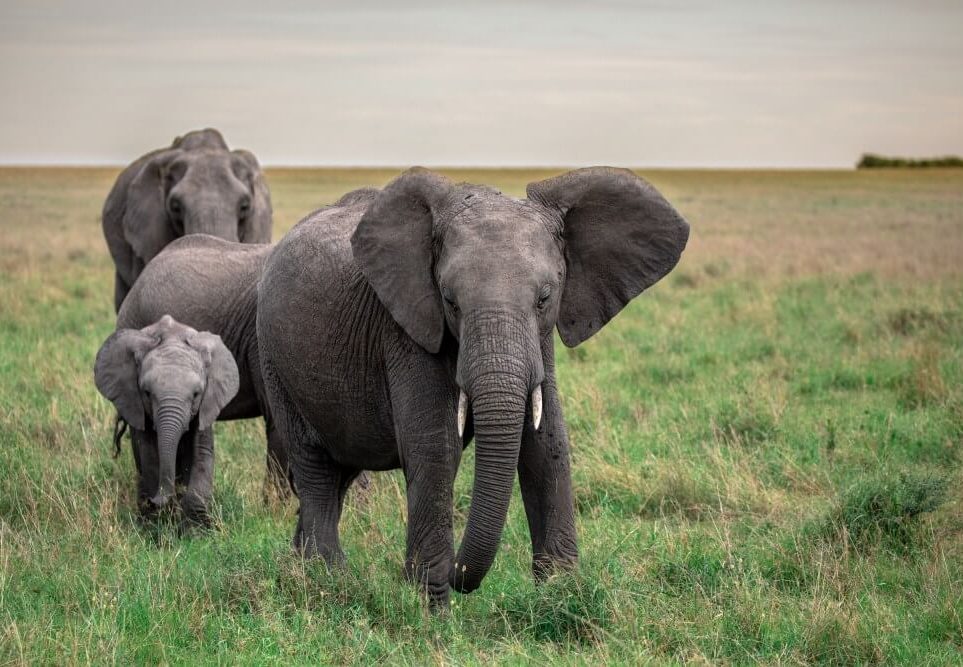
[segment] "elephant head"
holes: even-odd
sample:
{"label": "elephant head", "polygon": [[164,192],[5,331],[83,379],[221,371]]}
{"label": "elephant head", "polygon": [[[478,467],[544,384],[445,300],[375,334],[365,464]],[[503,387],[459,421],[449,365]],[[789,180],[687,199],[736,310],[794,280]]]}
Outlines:
{"label": "elephant head", "polygon": [[626,169],[584,168],[528,185],[526,199],[513,199],[486,187],[454,183],[430,171],[415,168],[391,182],[370,205],[352,237],[353,254],[360,269],[394,319],[416,343],[430,353],[438,353],[447,334],[457,340],[458,432],[462,433],[469,405],[474,425],[476,461],[473,495],[466,529],[451,576],[452,587],[465,593],[475,589],[492,565],[506,518],[526,415],[539,427],[544,370],[542,354],[556,326],[565,345],[575,346],[593,335],[637,295],[663,277],[676,265],[688,239],[689,225],[652,186]]}
{"label": "elephant head", "polygon": [[[257,160],[252,153],[242,150],[230,151],[220,133],[212,128],[189,133],[174,140],[170,148],[156,151],[140,159],[121,174],[104,207],[104,228],[116,226],[142,266],[146,264],[174,239],[187,234],[205,233],[231,241],[258,243],[270,241],[272,211],[269,191]],[[136,275],[124,276],[131,286]],[[108,232],[108,241],[117,233]]]}
{"label": "elephant head", "polygon": [[96,386],[103,395],[114,403],[121,417],[135,429],[144,430],[152,426],[157,436],[159,471],[159,487],[151,501],[157,508],[166,505],[174,494],[175,466],[178,442],[196,418],[196,427],[201,430],[210,428],[222,409],[237,393],[239,385],[238,368],[232,355],[217,335],[198,331],[176,322],[168,314],[156,323],[142,329],[120,329],[107,339],[98,352],[94,369]]}

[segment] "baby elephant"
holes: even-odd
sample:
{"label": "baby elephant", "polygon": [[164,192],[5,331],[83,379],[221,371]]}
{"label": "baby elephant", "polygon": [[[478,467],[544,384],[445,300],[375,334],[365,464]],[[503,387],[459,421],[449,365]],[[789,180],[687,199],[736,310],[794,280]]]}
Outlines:
{"label": "baby elephant", "polygon": [[222,408],[236,395],[239,385],[238,368],[232,355],[217,335],[196,331],[166,315],[157,322],[142,329],[120,329],[108,338],[98,352],[94,370],[97,389],[115,405],[120,415],[131,426],[134,455],[139,477],[138,504],[143,515],[147,518],[169,504],[175,494],[175,485],[186,487],[178,498],[185,522],[209,525],[208,505],[212,494],[214,460],[212,426]]}

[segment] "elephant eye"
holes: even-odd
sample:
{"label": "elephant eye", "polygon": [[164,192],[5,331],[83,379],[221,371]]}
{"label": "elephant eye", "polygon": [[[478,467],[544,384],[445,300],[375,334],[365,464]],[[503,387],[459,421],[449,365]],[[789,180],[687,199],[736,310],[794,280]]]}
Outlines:
{"label": "elephant eye", "polygon": [[251,203],[249,199],[245,198],[246,199],[242,199],[239,205],[239,217],[245,217],[249,214],[251,207]]}
{"label": "elephant eye", "polygon": [[168,204],[170,212],[175,218],[181,218],[184,213],[184,209],[183,204],[178,197],[170,197]]}
{"label": "elephant eye", "polygon": [[539,294],[536,304],[537,308],[540,310],[544,309],[548,302],[551,295],[551,287],[547,285],[542,288]]}
{"label": "elephant eye", "polygon": [[459,310],[457,303],[456,303],[452,294],[449,289],[442,289],[442,295],[444,300],[446,304],[451,310],[453,313],[457,313]]}

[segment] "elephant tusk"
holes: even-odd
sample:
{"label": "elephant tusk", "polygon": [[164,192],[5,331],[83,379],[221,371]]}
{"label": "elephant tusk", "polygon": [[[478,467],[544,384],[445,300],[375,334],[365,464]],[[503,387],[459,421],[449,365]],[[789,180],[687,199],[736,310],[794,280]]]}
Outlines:
{"label": "elephant tusk", "polygon": [[539,428],[542,416],[542,390],[541,385],[538,385],[532,393],[531,400],[532,398],[532,417],[535,430]]}
{"label": "elephant tusk", "polygon": [[459,438],[463,437],[464,430],[467,418],[468,401],[467,396],[463,390],[460,390],[457,411],[457,427]]}

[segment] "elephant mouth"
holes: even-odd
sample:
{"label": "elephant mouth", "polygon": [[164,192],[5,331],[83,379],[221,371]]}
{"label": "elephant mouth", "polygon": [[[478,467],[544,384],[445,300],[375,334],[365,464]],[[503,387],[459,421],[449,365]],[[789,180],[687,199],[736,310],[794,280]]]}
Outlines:
{"label": "elephant mouth", "polygon": [[[457,431],[460,438],[463,437],[469,408],[469,401],[467,395],[463,390],[459,390],[459,396],[456,416],[457,422]],[[542,388],[540,383],[532,392],[530,398],[532,408],[531,415],[534,429],[537,431],[540,426],[542,415]]]}

